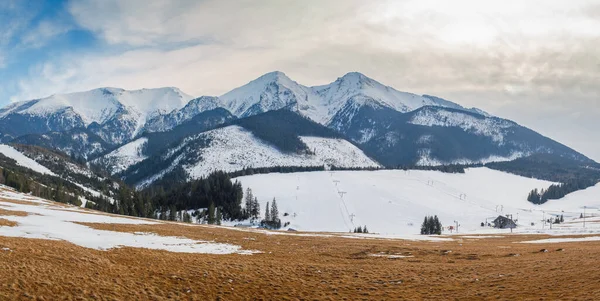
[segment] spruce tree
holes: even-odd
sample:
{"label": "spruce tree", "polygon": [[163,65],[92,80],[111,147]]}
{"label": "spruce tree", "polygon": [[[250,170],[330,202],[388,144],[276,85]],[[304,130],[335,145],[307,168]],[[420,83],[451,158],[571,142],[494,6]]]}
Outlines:
{"label": "spruce tree", "polygon": [[257,198],[255,197],[253,202],[252,203],[251,215],[253,219],[259,219],[260,217],[260,206]]}
{"label": "spruce tree", "polygon": [[216,223],[217,225],[221,225],[222,219],[222,214],[220,208],[216,208]]}
{"label": "spruce tree", "polygon": [[279,221],[279,214],[277,205],[276,200],[274,197],[272,204],[271,205],[271,211],[270,216],[272,221],[275,223]]}
{"label": "spruce tree", "polygon": [[441,235],[442,230],[442,226],[441,223],[438,218],[437,215],[435,215],[433,221],[434,226],[433,230],[433,234]]}
{"label": "spruce tree", "polygon": [[271,222],[270,210],[269,203],[268,201],[266,204],[265,212],[265,216],[264,221],[267,223]]}
{"label": "spruce tree", "polygon": [[244,214],[246,218],[250,218],[252,215],[254,202],[254,198],[252,192],[253,191],[249,188],[247,188],[245,196],[245,205]]}
{"label": "spruce tree", "polygon": [[427,235],[428,233],[428,218],[427,215],[424,219],[424,220],[421,226],[421,234],[423,235]]}
{"label": "spruce tree", "polygon": [[171,221],[175,221],[176,219],[176,215],[177,213],[175,205],[171,205],[169,211],[169,220]]}
{"label": "spruce tree", "polygon": [[208,210],[208,216],[207,218],[208,224],[214,224],[215,222],[215,207],[214,202],[211,202],[209,207]]}

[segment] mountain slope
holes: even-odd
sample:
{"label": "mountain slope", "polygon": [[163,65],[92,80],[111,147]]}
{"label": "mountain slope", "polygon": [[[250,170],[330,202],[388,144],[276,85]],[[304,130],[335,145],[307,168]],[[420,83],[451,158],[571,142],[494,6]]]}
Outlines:
{"label": "mountain slope", "polygon": [[168,131],[164,132],[145,133],[139,138],[121,146],[109,153],[92,161],[93,163],[104,167],[111,174],[121,173],[131,166],[140,162],[153,155],[160,155],[162,151],[166,150],[186,137],[203,132],[235,119],[227,110],[220,108],[202,112],[185,122]]}
{"label": "mountain slope", "polygon": [[357,72],[351,72],[327,85],[311,87],[303,86],[292,80],[283,73],[276,71],[264,75],[219,97],[219,105],[227,109],[240,118],[274,110],[287,109],[298,112],[321,124],[330,125],[332,118],[352,101],[355,107],[359,101],[363,105],[374,105],[387,107],[400,112],[408,112],[424,106],[440,106],[476,112],[484,112],[476,109],[466,109],[459,105],[443,99],[426,95],[422,96],[410,93],[397,91]]}
{"label": "mountain slope", "polygon": [[10,145],[0,144],[0,168],[2,172],[0,179],[0,184],[5,184],[13,187],[23,192],[30,192],[37,196],[62,202],[66,202],[77,205],[85,206],[88,201],[103,207],[111,206],[112,197],[117,195],[120,185],[105,174],[93,170],[84,165],[80,165],[62,154],[50,151],[40,147],[16,144]]}
{"label": "mountain slope", "polygon": [[5,142],[8,137],[16,137],[29,134],[41,134],[51,131],[65,131],[81,127],[88,128],[108,143],[119,144],[127,141],[139,133],[147,121],[181,108],[192,98],[176,88],[143,89],[131,91],[115,88],[101,88],[89,91],[50,96],[46,98],[28,101],[10,105],[0,111],[0,131]]}
{"label": "mountain slope", "polygon": [[164,177],[168,174],[177,173],[169,177],[199,178],[207,175],[213,171],[222,170],[230,172],[242,170],[246,168],[258,168],[284,166],[322,167],[324,165],[347,168],[378,167],[378,163],[368,157],[359,149],[331,130],[289,111],[281,110],[266,113],[247,118],[235,120],[222,127],[185,138],[179,143],[132,166],[121,174],[126,182],[140,186],[145,186]]}
{"label": "mountain slope", "polygon": [[50,132],[43,134],[30,134],[18,137],[9,142],[19,144],[35,145],[48,149],[57,150],[66,154],[72,157],[80,158],[87,160],[114,148],[116,146],[107,142],[91,131],[85,128],[76,128],[68,131]]}
{"label": "mountain slope", "polygon": [[345,110],[333,118],[337,125],[335,129],[355,142],[369,155],[384,165],[392,167],[403,165],[436,165],[485,163],[496,161],[509,161],[520,157],[538,153],[551,153],[583,162],[594,162],[581,154],[561,144],[508,120],[490,116],[486,116],[471,112],[444,107],[426,106],[407,113],[401,113],[382,106],[364,106],[351,111],[352,119],[347,118]]}
{"label": "mountain slope", "polygon": [[[251,131],[253,135],[284,152],[309,153],[309,148],[299,137],[316,135],[325,138],[346,138],[373,159],[387,167],[421,165],[474,164],[509,160],[536,154],[553,154],[585,163],[593,161],[572,149],[508,120],[493,116],[477,108],[466,108],[456,103],[430,95],[419,95],[396,90],[357,72],[351,72],[326,85],[307,87],[294,81],[281,72],[270,72],[219,97],[204,96],[193,99],[175,88],[149,89],[133,91],[111,88],[105,88],[12,104],[0,110],[0,125],[1,141],[12,141],[49,147],[71,154],[76,153],[90,161],[118,145],[123,146],[130,142],[141,146],[139,138],[146,137],[140,155],[136,152],[118,152],[104,165],[112,172],[123,172],[133,164],[153,158],[155,166],[147,169],[166,168],[159,157],[169,148],[173,149],[179,142],[222,124],[237,125]],[[82,128],[91,142],[76,138],[72,133]],[[304,118],[312,122],[300,122],[297,118]]]}

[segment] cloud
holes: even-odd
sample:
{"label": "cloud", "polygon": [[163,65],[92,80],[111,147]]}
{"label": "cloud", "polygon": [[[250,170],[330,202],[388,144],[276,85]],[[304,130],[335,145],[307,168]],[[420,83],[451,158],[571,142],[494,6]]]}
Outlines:
{"label": "cloud", "polygon": [[43,46],[47,43],[54,38],[58,36],[66,33],[72,29],[72,26],[63,22],[59,19],[53,19],[51,20],[43,20],[38,23],[35,27],[29,30],[22,34],[20,38],[19,47],[30,48],[39,48]]}

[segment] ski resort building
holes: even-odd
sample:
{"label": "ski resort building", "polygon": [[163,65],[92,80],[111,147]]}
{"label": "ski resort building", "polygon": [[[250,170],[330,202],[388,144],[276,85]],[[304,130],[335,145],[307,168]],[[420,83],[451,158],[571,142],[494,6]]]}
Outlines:
{"label": "ski resort building", "polygon": [[517,227],[516,223],[511,219],[507,217],[503,216],[499,216],[492,222],[495,228],[504,229],[515,228]]}

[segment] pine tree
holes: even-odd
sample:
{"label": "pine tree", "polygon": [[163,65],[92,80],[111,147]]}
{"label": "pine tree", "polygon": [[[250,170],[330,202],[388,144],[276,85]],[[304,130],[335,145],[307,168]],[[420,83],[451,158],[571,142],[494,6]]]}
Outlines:
{"label": "pine tree", "polygon": [[270,211],[269,202],[267,202],[266,205],[265,212],[265,216],[264,221],[268,223],[271,222],[271,218]]}
{"label": "pine tree", "polygon": [[433,234],[441,235],[442,230],[442,226],[441,223],[438,218],[437,215],[435,215],[433,221],[434,226],[433,229]]}
{"label": "pine tree", "polygon": [[222,219],[222,214],[220,208],[215,209],[217,210],[216,217],[216,223],[217,225],[221,225]]}
{"label": "pine tree", "polygon": [[279,214],[277,205],[276,200],[274,197],[272,204],[271,205],[271,211],[270,216],[272,221],[276,223],[278,220],[279,222]]}
{"label": "pine tree", "polygon": [[422,235],[426,235],[429,234],[428,231],[428,219],[427,215],[424,219],[424,220],[421,226],[421,233]]}
{"label": "pine tree", "polygon": [[215,207],[214,202],[211,202],[211,203],[208,209],[208,224],[214,224],[215,222]]}
{"label": "pine tree", "polygon": [[170,208],[169,212],[169,216],[168,220],[173,221],[177,220],[176,219],[176,209],[175,205],[171,205]]}
{"label": "pine tree", "polygon": [[248,218],[252,216],[254,202],[254,198],[252,192],[253,191],[249,188],[247,188],[245,196],[245,203],[244,216]]}
{"label": "pine tree", "polygon": [[253,219],[259,219],[260,217],[260,205],[257,198],[255,197],[253,202],[252,203],[251,215]]}
{"label": "pine tree", "polygon": [[191,223],[191,216],[188,212],[184,212],[183,215],[183,222],[187,223]]}
{"label": "pine tree", "polygon": [[369,233],[366,224],[363,228],[362,232],[365,233]]}

